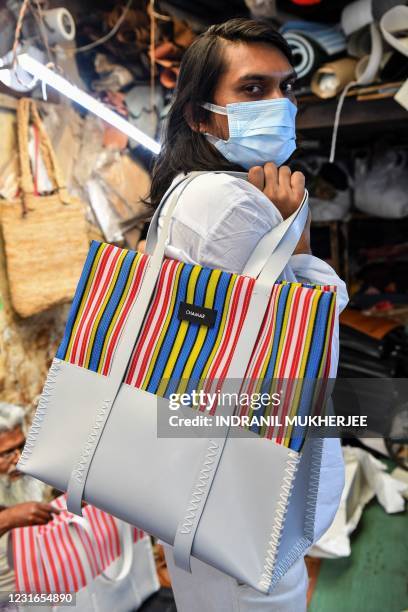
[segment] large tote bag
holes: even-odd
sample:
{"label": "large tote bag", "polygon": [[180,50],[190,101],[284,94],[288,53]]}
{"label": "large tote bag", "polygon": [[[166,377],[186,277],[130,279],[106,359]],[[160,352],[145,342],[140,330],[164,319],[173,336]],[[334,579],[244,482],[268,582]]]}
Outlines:
{"label": "large tote bag", "polygon": [[[52,503],[62,511],[46,525],[32,526],[15,529],[12,533],[14,566],[17,592],[36,594],[62,594],[75,596],[75,609],[86,612],[127,612],[138,609],[143,602],[159,588],[150,537],[139,529],[132,527],[89,505],[85,506],[82,518],[67,512],[65,496],[61,496]],[[54,605],[50,597],[48,609],[71,610],[73,605],[68,598]]]}
{"label": "large tote bag", "polygon": [[[20,194],[13,200],[1,202],[1,222],[5,246],[8,279],[12,304],[17,313],[24,318],[42,311],[54,305],[72,300],[89,244],[87,237],[84,205],[68,193],[49,139],[40,118],[34,101],[24,98],[18,101],[17,119],[20,174]],[[36,193],[35,183],[31,168],[28,147],[30,119],[38,134],[39,148],[50,178],[54,186],[54,191],[45,195]]]}
{"label": "large tote bag", "polygon": [[[335,297],[331,288],[276,282],[296,247],[307,218],[307,193],[298,211],[261,240],[241,276],[163,258],[170,217],[182,190],[198,175],[193,172],[163,198],[170,198],[161,231],[157,236],[158,210],[153,218],[149,238],[151,253],[142,254],[93,241],[80,279],[59,350],[51,366],[18,469],[68,492],[68,508],[80,515],[82,499],[172,544],[177,565],[189,572],[192,555],[266,594],[282,575],[312,542],[322,447],[322,440],[311,438],[299,450],[280,440],[249,431],[243,436],[232,436],[226,426],[224,436],[161,437],[157,435],[157,411],[169,409],[169,386],[164,379],[240,380],[261,377],[262,372],[272,372],[274,378],[323,380],[328,377]],[[178,317],[185,302],[191,312],[212,311],[212,326]]]}

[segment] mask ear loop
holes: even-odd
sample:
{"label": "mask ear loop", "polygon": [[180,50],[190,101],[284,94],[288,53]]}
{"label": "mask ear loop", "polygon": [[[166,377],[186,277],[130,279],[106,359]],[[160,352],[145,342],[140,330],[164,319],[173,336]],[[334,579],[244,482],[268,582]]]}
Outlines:
{"label": "mask ear loop", "polygon": [[218,114],[227,115],[228,113],[226,107],[206,102],[201,105],[205,109]]}

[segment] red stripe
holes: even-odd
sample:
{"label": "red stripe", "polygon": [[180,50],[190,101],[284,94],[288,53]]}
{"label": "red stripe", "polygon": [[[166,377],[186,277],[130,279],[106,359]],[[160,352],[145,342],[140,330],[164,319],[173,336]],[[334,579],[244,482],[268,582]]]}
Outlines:
{"label": "red stripe", "polygon": [[[48,593],[52,592],[51,591],[51,586],[47,573],[44,561],[42,554],[37,554],[37,557],[41,566],[41,571],[45,586],[45,591]],[[39,526],[41,527],[38,527],[35,534],[35,538],[38,539],[38,537],[42,537],[41,532],[43,528],[43,526]],[[36,548],[39,550],[39,546],[37,542]]]}
{"label": "red stripe", "polygon": [[100,280],[103,274],[108,259],[110,254],[113,249],[113,245],[108,245],[104,250],[98,265],[98,270],[96,275],[93,281],[93,285],[92,290],[86,301],[85,306],[80,319],[79,325],[77,329],[75,334],[75,338],[71,353],[70,361],[75,363],[77,349],[82,329],[88,313],[91,307],[92,302],[98,289]]}
{"label": "red stripe", "polygon": [[27,569],[27,563],[28,561],[26,553],[25,542],[27,536],[28,538],[29,528],[27,527],[21,529],[21,533],[22,537],[20,543],[21,559],[22,575],[24,586],[24,591],[31,591],[31,585]]}
{"label": "red stripe", "polygon": [[12,543],[13,561],[13,565],[15,569],[15,583],[16,591],[19,592],[24,590],[21,585],[20,580],[20,565],[18,562],[17,548],[21,547],[20,546],[21,536],[21,529],[15,529],[11,531],[12,537]]}
{"label": "red stripe", "polygon": [[[264,341],[259,352],[258,357],[255,364],[253,368],[251,379],[249,383],[248,394],[249,396],[251,394],[255,383],[257,379],[258,372],[262,366],[268,348],[270,344],[270,339],[271,331],[273,327],[274,323],[274,315],[272,315],[269,325],[264,338]],[[258,337],[262,337],[263,329],[267,324],[270,312],[271,307],[274,308],[276,301],[272,306],[271,304],[273,293],[272,293],[269,302],[269,304],[264,316],[263,321]],[[256,351],[256,342],[253,349],[253,353]]]}
{"label": "red stripe", "polygon": [[[248,285],[246,289],[245,296],[238,325],[234,338],[232,348],[228,356],[227,361],[221,373],[220,379],[222,384],[224,380],[227,375],[236,347],[243,325],[247,312],[251,296],[252,296],[252,290],[255,279],[250,278],[252,282],[248,283]],[[214,414],[215,410],[213,409],[209,414]]]}
{"label": "red stripe", "polygon": [[108,544],[109,550],[109,564],[112,563],[115,558],[114,545],[113,539],[112,528],[111,524],[108,524],[107,518],[105,513],[104,512],[100,512],[99,514],[102,522],[104,523],[105,529],[106,539]]}
{"label": "red stripe", "polygon": [[[62,592],[54,561],[53,557],[53,553],[51,552],[47,534],[44,534],[43,539],[45,548],[46,548],[47,555],[53,578],[53,581],[55,586],[56,592]],[[48,570],[47,565],[45,567],[46,573]]]}
{"label": "red stripe", "polygon": [[[239,277],[235,285],[234,289],[233,299],[229,316],[227,328],[225,332],[223,340],[217,351],[217,356],[212,366],[209,370],[205,388],[205,392],[207,392],[210,386],[215,373],[216,373],[223,355],[225,349],[228,345],[234,323],[235,317],[242,288],[243,281],[243,277]],[[205,407],[206,406],[200,405],[199,411],[204,411]]]}
{"label": "red stripe", "polygon": [[111,515],[107,514],[106,515],[107,519],[109,520],[112,526],[112,532],[114,537],[115,545],[115,553],[114,558],[116,559],[121,553],[120,546],[120,542],[117,525],[115,521]]}
{"label": "red stripe", "polygon": [[99,525],[96,519],[95,514],[95,509],[92,505],[89,508],[89,518],[92,528],[93,534],[98,546],[100,561],[100,569],[103,570],[105,569],[107,563],[106,562],[105,553],[103,543],[103,538],[101,537]]}
{"label": "red stripe", "polygon": [[37,563],[36,564],[37,559],[36,550],[34,539],[34,529],[29,529],[29,543],[31,560],[31,564],[33,575],[35,592],[41,592],[42,590],[41,584],[38,572]]}
{"label": "red stripe", "polygon": [[[60,538],[62,548],[65,554],[66,561],[68,562],[69,569],[71,573],[72,582],[74,587],[74,591],[76,592],[79,590],[78,583],[74,566],[72,562],[71,556],[68,550],[65,537],[65,534],[67,526],[60,523],[57,527]],[[68,575],[67,573],[68,589],[70,589]],[[64,572],[67,569],[64,562]]]}
{"label": "red stripe", "polygon": [[93,544],[92,543],[88,534],[82,530],[79,526],[75,526],[79,537],[86,554],[88,562],[93,578],[97,576],[99,572],[97,559]]}
{"label": "red stripe", "polygon": [[314,293],[312,290],[308,290],[304,302],[300,325],[299,328],[298,336],[295,347],[295,358],[292,364],[289,376],[290,378],[294,377],[297,368],[299,363],[300,352],[304,337],[304,335],[307,323],[309,320],[309,305]]}
{"label": "red stripe", "polygon": [[292,299],[290,305],[290,316],[289,325],[288,329],[285,334],[285,344],[282,356],[279,370],[278,375],[282,376],[285,371],[292,340],[295,326],[297,319],[298,307],[301,294],[299,290],[295,289],[295,294]]}
{"label": "red stripe", "polygon": [[[278,378],[284,380],[284,375],[294,332],[294,328],[297,320],[298,309],[301,293],[298,288],[296,288],[290,304],[290,313],[289,326],[284,338],[284,348],[278,372],[277,371]],[[293,381],[289,379],[285,389],[284,402],[279,406],[281,418],[280,420],[282,424],[279,428],[275,443],[280,444],[284,436],[285,427],[283,423],[291,397]]]}
{"label": "red stripe", "polygon": [[[48,534],[54,545],[55,551],[58,558],[59,564],[60,570],[61,568],[62,578],[64,583],[64,587],[65,591],[63,592],[69,592],[70,588],[69,587],[69,583],[66,571],[64,562],[62,558],[59,546],[57,543],[54,531],[50,530]],[[44,536],[47,538],[47,535]]]}
{"label": "red stripe", "polygon": [[[288,412],[288,407],[295,379],[293,377],[299,362],[298,355],[303,340],[305,328],[308,320],[309,305],[314,293],[312,290],[307,292],[304,303],[303,308],[297,341],[296,340],[295,353],[295,357],[292,364],[289,375],[289,390],[286,396],[286,400],[284,403],[282,415],[284,420]],[[282,433],[276,437],[276,443],[281,443],[284,437],[286,429],[283,425],[281,429]],[[298,293],[301,294],[301,288]],[[288,346],[290,347],[289,341]]]}
{"label": "red stripe", "polygon": [[144,355],[134,387],[140,387],[142,383],[150,356],[156,341],[164,319],[167,313],[167,307],[169,303],[176,271],[178,263],[174,260],[166,260],[165,265],[164,272],[168,273],[168,275],[164,273],[160,276],[158,291],[148,317],[144,325],[143,334],[137,344],[137,348],[135,351],[135,359],[130,373],[129,382],[132,380],[135,370],[137,359],[142,348],[160,300],[161,292],[166,276],[168,276],[168,280],[161,312],[148,345],[144,350]]}
{"label": "red stripe", "polygon": [[65,525],[67,538],[73,551],[73,552],[79,573],[80,574],[81,586],[76,588],[76,590],[79,590],[85,586],[86,586],[86,578],[84,569],[80,558],[78,552],[77,547],[73,541],[69,526]]}
{"label": "red stripe", "polygon": [[[174,280],[179,263],[172,259],[169,265],[170,269],[168,275],[168,281],[161,311],[156,323],[153,333],[150,339],[149,343],[144,351],[144,356],[134,387],[140,387],[146,374],[147,366],[148,368],[149,359],[156,344],[157,339],[168,311],[167,309],[171,301],[174,285]],[[139,345],[139,351],[142,347],[142,344]],[[155,313],[152,309],[152,317]]]}
{"label": "red stripe", "polygon": [[120,315],[118,322],[109,344],[103,370],[103,374],[108,375],[110,366],[114,349],[121,330],[128,313],[133,304],[135,295],[138,293],[140,286],[140,281],[149,260],[149,256],[145,255],[141,259],[137,267],[136,276],[130,293]]}
{"label": "red stripe", "polygon": [[94,306],[92,310],[87,324],[85,330],[79,357],[78,365],[83,366],[84,362],[84,358],[86,353],[88,340],[91,332],[91,329],[95,322],[96,316],[97,318],[99,308],[106,296],[108,288],[112,281],[117,262],[121,254],[121,249],[117,249],[112,260],[106,277],[101,290]]}

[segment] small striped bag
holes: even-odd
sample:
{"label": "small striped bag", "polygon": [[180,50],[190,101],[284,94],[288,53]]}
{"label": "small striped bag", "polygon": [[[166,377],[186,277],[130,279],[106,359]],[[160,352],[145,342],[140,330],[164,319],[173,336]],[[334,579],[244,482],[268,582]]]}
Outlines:
{"label": "small striped bag", "polygon": [[[304,428],[292,423],[277,426],[281,418],[318,413],[325,401],[325,384],[329,375],[335,307],[335,288],[278,281],[300,238],[308,215],[307,192],[299,209],[260,241],[241,275],[163,258],[171,214],[181,193],[199,173],[191,173],[167,192],[150,225],[146,255],[93,241],[76,290],[63,338],[50,369],[41,399],[18,468],[68,493],[68,509],[80,515],[82,499],[172,544],[176,565],[190,572],[190,556],[194,556],[260,591],[269,592],[294,561],[310,546],[314,537],[314,520],[323,440],[305,436]],[[222,426],[208,433],[205,428],[182,435],[169,428],[172,398],[195,391],[203,395],[178,410],[178,417],[223,416]],[[249,404],[220,405],[218,394],[226,389],[252,398]],[[279,395],[277,404],[269,403],[259,411],[252,402],[254,394]],[[248,417],[233,434],[230,417]],[[159,234],[157,220],[166,201],[168,205]],[[265,419],[251,419],[256,411]],[[208,403],[211,392],[216,401]]]}
{"label": "small striped bag", "polygon": [[[70,610],[70,594],[75,598],[75,608],[86,611],[136,610],[142,602],[159,588],[150,539],[142,530],[130,527],[98,509],[89,505],[84,507],[84,518],[79,518],[66,510],[66,496],[60,496],[51,503],[61,511],[48,524],[13,529],[12,534],[13,562],[15,573],[15,588],[17,592],[37,594],[61,594],[68,595],[56,609]],[[49,609],[53,607],[52,598],[49,598]]]}

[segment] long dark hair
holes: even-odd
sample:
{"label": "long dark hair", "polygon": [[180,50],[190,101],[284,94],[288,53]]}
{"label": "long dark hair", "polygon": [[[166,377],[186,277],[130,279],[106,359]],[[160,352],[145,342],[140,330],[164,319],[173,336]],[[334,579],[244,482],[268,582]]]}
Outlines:
{"label": "long dark hair", "polygon": [[209,112],[200,105],[205,102],[212,102],[214,93],[220,77],[226,68],[223,57],[223,41],[251,43],[267,43],[280,50],[292,64],[291,51],[285,39],[267,22],[260,20],[251,20],[243,18],[236,18],[219,25],[214,25],[198,37],[185,53],[181,64],[176,91],[167,118],[161,151],[153,167],[151,189],[147,200],[155,209],[176,175],[194,170],[242,170],[242,168],[232,164],[211,145],[203,134],[191,128],[186,118],[187,113],[191,124],[195,125],[209,120]]}

